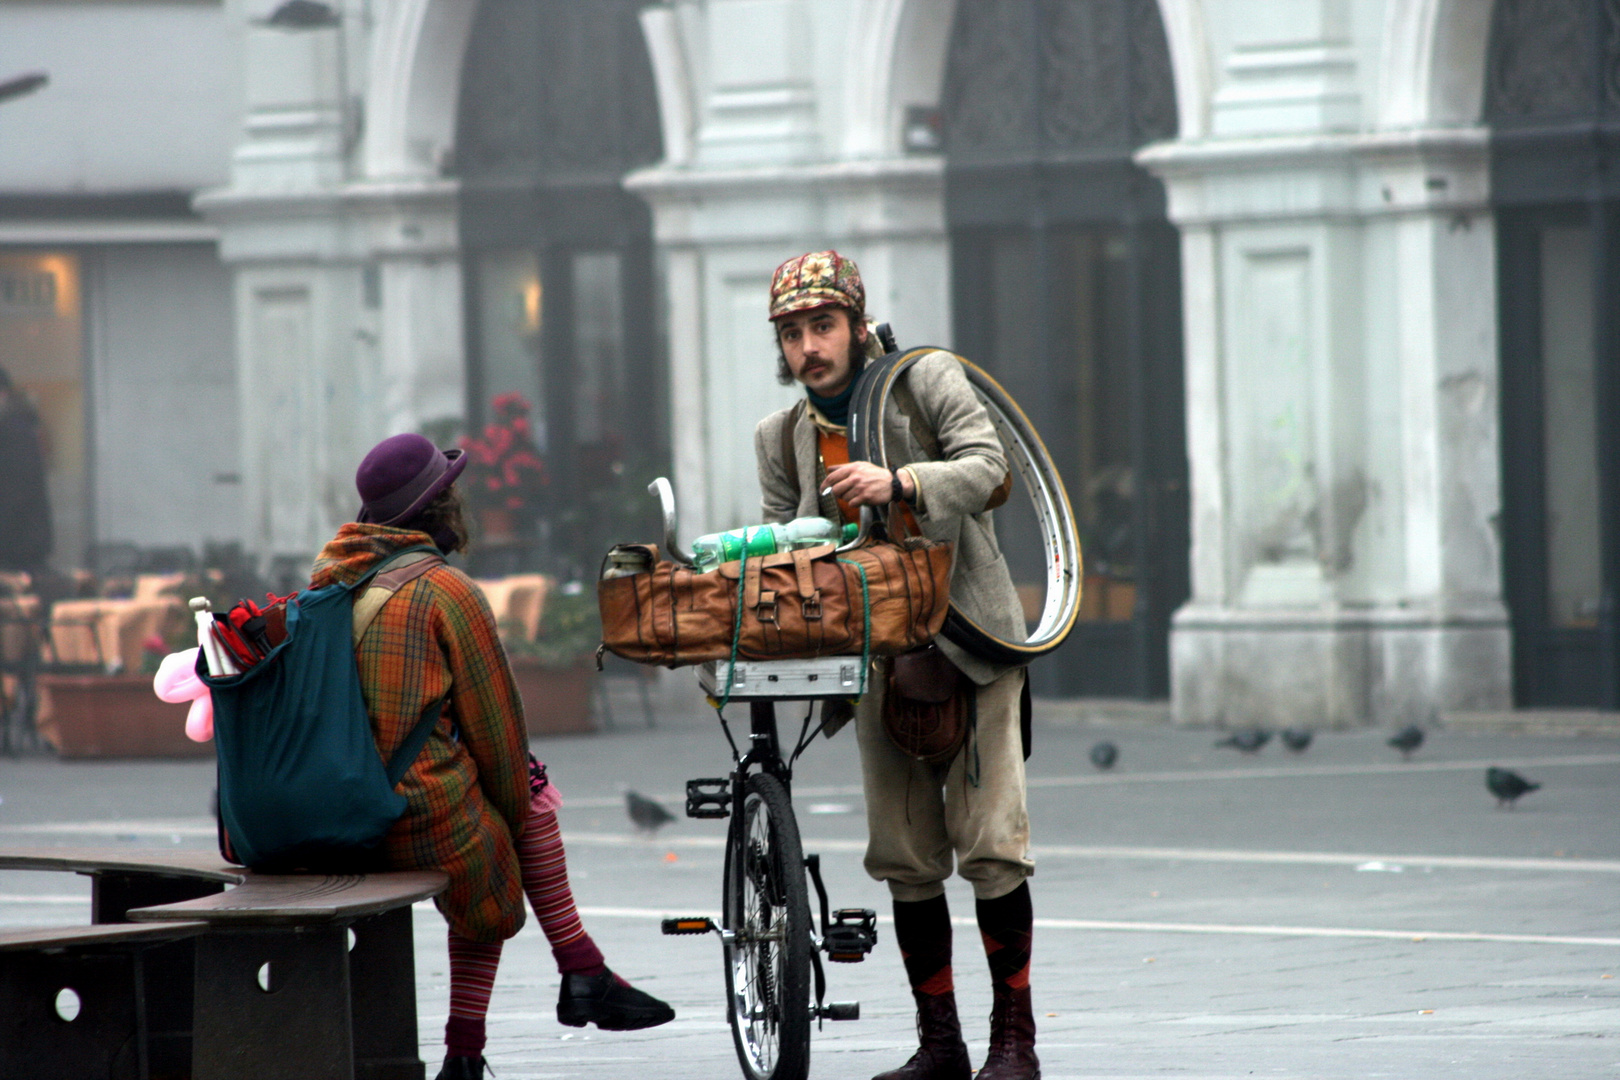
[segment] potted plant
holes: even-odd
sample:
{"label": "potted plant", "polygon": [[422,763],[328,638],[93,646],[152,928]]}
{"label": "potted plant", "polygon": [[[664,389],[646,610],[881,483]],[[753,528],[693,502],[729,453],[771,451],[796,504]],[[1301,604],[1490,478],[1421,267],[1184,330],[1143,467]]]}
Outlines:
{"label": "potted plant", "polygon": [[485,542],[512,542],[530,530],[538,514],[548,480],[540,454],[534,442],[530,420],[531,404],[516,392],[497,395],[492,402],[492,420],[478,436],[462,436],[457,442],[469,458],[461,481]]}
{"label": "potted plant", "polygon": [[515,622],[502,625],[502,638],[522,700],[529,734],[535,736],[594,731],[590,697],[597,675],[592,658],[602,638],[596,600],[579,582],[570,582],[551,592],[545,600],[537,636],[530,641]]}
{"label": "potted plant", "polygon": [[161,622],[140,640],[141,663],[118,666],[119,670],[62,670],[42,672],[37,678],[41,693],[38,730],[63,759],[195,757],[212,757],[213,746],[190,741],[184,734],[187,707],[158,700],[152,686],[157,664],[165,654],[195,645],[195,623],[177,605],[154,614]]}

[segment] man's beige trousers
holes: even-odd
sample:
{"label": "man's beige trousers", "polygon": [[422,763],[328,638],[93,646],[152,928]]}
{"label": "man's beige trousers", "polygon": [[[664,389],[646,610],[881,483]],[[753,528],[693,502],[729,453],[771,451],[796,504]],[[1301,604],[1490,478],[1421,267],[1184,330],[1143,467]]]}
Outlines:
{"label": "man's beige trousers", "polygon": [[894,900],[916,902],[939,896],[954,866],[973,886],[977,899],[994,899],[1013,891],[1035,870],[1029,851],[1029,828],[1019,716],[1020,695],[1026,674],[1020,667],[977,689],[977,787],[968,779],[975,766],[975,740],[972,736],[949,766],[928,766],[902,753],[885,734],[881,719],[883,675],[880,668],[872,673],[876,687],[857,704],[855,721],[860,752],[869,831],[865,868],[873,878],[888,883]]}

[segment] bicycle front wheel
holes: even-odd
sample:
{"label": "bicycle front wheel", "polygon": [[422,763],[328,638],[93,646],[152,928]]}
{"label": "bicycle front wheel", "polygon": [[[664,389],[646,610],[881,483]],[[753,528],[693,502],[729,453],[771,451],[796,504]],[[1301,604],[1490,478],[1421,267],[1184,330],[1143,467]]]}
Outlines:
{"label": "bicycle front wheel", "polygon": [[808,1075],[811,1010],[810,999],[812,929],[800,837],[787,793],[780,781],[766,773],[747,776],[741,818],[734,822],[727,848],[722,911],[724,928],[730,932],[725,950],[728,1013],[742,1070],[750,1080],[804,1080]]}

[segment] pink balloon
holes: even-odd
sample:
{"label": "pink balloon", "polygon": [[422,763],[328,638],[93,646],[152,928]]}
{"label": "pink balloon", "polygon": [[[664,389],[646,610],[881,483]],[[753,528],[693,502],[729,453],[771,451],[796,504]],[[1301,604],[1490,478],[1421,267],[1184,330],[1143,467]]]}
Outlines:
{"label": "pink balloon", "polygon": [[194,742],[207,742],[213,738],[213,715],[211,695],[206,695],[193,701],[188,713],[185,729],[186,736]]}
{"label": "pink balloon", "polygon": [[191,702],[185,727],[186,736],[196,742],[206,742],[212,738],[213,724],[211,693],[195,672],[198,647],[166,655],[153,679],[154,691],[161,700],[172,703]]}

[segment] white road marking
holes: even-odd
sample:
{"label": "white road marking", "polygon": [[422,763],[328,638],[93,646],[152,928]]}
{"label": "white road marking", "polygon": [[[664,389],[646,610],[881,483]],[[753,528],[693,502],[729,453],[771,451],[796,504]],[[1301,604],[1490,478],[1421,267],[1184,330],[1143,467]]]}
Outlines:
{"label": "white road marking", "polygon": [[[1038,858],[1120,859],[1142,861],[1183,861],[1356,867],[1369,862],[1450,869],[1608,873],[1620,873],[1620,860],[1407,855],[1352,853],[1071,845],[1034,845],[1033,854]],[[633,834],[588,833],[564,832],[564,846],[655,847],[721,850],[726,842],[723,835],[647,837]],[[803,837],[803,850],[864,853],[867,843],[863,840]]]}
{"label": "white road marking", "polygon": [[[1620,764],[1620,753],[1522,758],[1507,756],[1490,759],[1451,761],[1400,761],[1337,765],[1298,765],[1202,770],[1169,770],[1143,773],[1117,772],[1028,778],[1026,785],[1033,789],[1103,786],[1138,783],[1164,783],[1261,779],[1278,779],[1480,771],[1492,765],[1530,770],[1559,767]],[[798,787],[792,792],[795,800],[857,796],[864,794],[860,785]],[[623,797],[572,797],[564,796],[564,809],[604,809],[624,806]],[[684,805],[684,792],[648,796],[675,806]]]}
{"label": "white road marking", "polygon": [[1029,788],[1051,788],[1112,785],[1142,782],[1151,783],[1221,780],[1310,778],[1370,775],[1394,775],[1483,770],[1491,766],[1533,769],[1573,766],[1620,764],[1620,754],[1594,754],[1528,758],[1503,757],[1479,760],[1390,762],[1339,765],[1298,765],[1200,771],[1184,770],[1138,773],[1114,773],[1058,777],[1031,777],[1026,781]]}
{"label": "white road marking", "polygon": [[188,819],[139,819],[104,821],[10,823],[0,826],[0,833],[13,834],[18,833],[142,837],[217,837],[217,826],[211,818]]}
{"label": "white road marking", "polygon": [[[1037,844],[1032,851],[1037,858],[1066,858],[1145,861],[1182,861],[1223,863],[1355,867],[1372,862],[1401,865],[1410,868],[1620,874],[1620,860],[1563,858],[1463,856],[1350,852],[1282,851],[1136,846]],[[88,836],[124,836],[132,839],[215,836],[215,826],[204,819],[166,820],[59,822],[0,826],[0,832]],[[726,838],[718,830],[712,834],[692,836],[670,835],[655,837],[629,833],[564,832],[564,845],[622,847],[631,846],[723,850]],[[867,849],[865,840],[804,837],[802,843],[806,850],[861,854]]]}
{"label": "white road marking", "polygon": [[91,902],[91,897],[88,893],[83,895],[53,894],[16,894],[0,893],[0,904],[13,905],[82,905],[88,908]]}
{"label": "white road marking", "polygon": [[[1198,923],[1180,923],[1052,918],[1036,917],[1033,924],[1037,929],[1112,932],[1336,938],[1365,938],[1415,943],[1433,941],[1479,942],[1491,943],[1620,947],[1620,937],[1602,937],[1364,928]],[[579,909],[584,917],[610,918],[659,919],[678,916],[720,918],[717,912],[673,911],[645,908],[587,906]],[[977,928],[977,921],[971,917],[952,917],[952,925],[966,928]],[[892,916],[879,914],[878,922],[892,924]]]}

